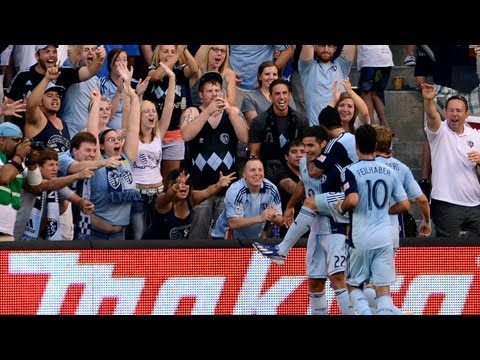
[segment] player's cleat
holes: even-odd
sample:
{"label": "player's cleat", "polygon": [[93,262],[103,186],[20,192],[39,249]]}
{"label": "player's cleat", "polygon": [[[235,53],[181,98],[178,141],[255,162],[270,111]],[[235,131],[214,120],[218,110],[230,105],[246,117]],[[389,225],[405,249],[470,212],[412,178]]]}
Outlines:
{"label": "player's cleat", "polygon": [[252,244],[255,249],[264,256],[268,258],[273,262],[278,265],[284,265],[286,257],[278,253],[278,247],[275,245],[263,245],[257,242],[255,242]]}

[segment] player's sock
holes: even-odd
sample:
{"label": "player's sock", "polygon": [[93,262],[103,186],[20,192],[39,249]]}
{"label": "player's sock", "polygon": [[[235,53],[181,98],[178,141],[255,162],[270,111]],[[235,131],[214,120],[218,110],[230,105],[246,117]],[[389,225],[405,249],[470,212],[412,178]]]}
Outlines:
{"label": "player's sock", "polygon": [[363,292],[368,301],[369,306],[371,310],[372,314],[374,314],[376,313],[377,305],[376,292],[374,288],[370,287],[364,287]]}
{"label": "player's sock", "polygon": [[377,310],[376,314],[379,315],[395,315],[394,310],[395,306],[392,299],[390,295],[382,295],[378,297],[377,298]]}
{"label": "player's sock", "polygon": [[372,313],[369,307],[368,301],[361,289],[357,288],[350,292],[350,298],[353,305],[359,315],[372,315]]}
{"label": "player's sock", "polygon": [[309,292],[309,299],[311,311],[312,316],[313,315],[327,315],[327,302],[325,296],[325,291],[321,292]]}
{"label": "player's sock", "polygon": [[343,315],[354,315],[355,313],[353,306],[352,306],[348,292],[346,288],[344,288],[335,290],[334,291],[336,297],[336,300],[342,314]]}

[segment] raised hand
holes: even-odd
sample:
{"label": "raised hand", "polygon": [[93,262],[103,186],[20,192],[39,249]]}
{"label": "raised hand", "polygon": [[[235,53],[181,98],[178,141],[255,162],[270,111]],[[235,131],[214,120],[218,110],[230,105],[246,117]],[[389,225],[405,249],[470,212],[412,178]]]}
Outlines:
{"label": "raised hand", "polygon": [[436,94],[435,88],[434,85],[425,83],[424,83],[420,85],[420,86],[422,90],[422,95],[425,100],[432,100],[435,98]]}
{"label": "raised hand", "polygon": [[45,77],[49,80],[57,80],[61,73],[61,71],[59,71],[59,67],[55,66],[56,67],[52,67],[48,68],[45,74]]}
{"label": "raised hand", "polygon": [[107,56],[106,51],[103,45],[100,45],[96,48],[95,53],[95,58],[100,60],[103,61],[106,57]]}
{"label": "raised hand", "polygon": [[170,78],[172,77],[175,78],[175,74],[165,63],[161,62],[160,61],[159,66],[163,68],[167,76]]}
{"label": "raised hand", "polygon": [[137,94],[139,97],[143,96],[143,95],[147,88],[150,80],[150,76],[147,76],[144,80],[140,79],[139,80],[135,90]]}
{"label": "raised hand", "polygon": [[336,104],[340,97],[341,93],[338,88],[338,81],[336,80],[332,82],[332,98],[331,103]]}
{"label": "raised hand", "polygon": [[347,79],[343,79],[341,82],[347,93],[351,93],[353,91],[352,86],[350,82],[349,78],[345,78]]}
{"label": "raised hand", "polygon": [[99,90],[97,89],[92,89],[91,94],[91,98],[92,102],[97,103],[95,102],[100,102],[101,98],[101,95]]}
{"label": "raised hand", "polygon": [[224,176],[222,172],[220,170],[220,176],[218,184],[222,187],[228,187],[232,181],[236,179],[235,172],[230,173],[232,174],[226,175]]}
{"label": "raised hand", "polygon": [[26,103],[24,103],[23,99],[18,100],[12,103],[8,103],[7,101],[7,97],[4,97],[3,103],[2,104],[0,108],[0,115],[13,116],[20,118],[23,117],[18,113],[25,112],[26,110]]}

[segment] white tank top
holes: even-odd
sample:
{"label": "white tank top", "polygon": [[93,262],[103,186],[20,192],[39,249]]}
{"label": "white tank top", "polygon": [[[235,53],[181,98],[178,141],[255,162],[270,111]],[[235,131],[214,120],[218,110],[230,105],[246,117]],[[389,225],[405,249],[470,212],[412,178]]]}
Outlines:
{"label": "white tank top", "polygon": [[133,178],[137,184],[146,185],[156,184],[162,182],[161,167],[160,167],[162,156],[162,140],[157,136],[155,136],[154,141],[150,143],[139,142],[139,148],[136,160],[133,164],[132,167]]}

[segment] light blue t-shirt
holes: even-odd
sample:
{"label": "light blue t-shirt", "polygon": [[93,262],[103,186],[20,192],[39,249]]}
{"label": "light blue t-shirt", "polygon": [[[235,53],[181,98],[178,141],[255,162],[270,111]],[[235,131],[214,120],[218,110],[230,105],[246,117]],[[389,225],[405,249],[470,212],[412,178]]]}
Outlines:
{"label": "light blue t-shirt", "polygon": [[[218,219],[212,232],[211,236],[215,238],[223,238],[228,224],[228,218],[247,218],[261,215],[264,210],[270,205],[274,206],[277,210],[277,214],[282,214],[281,200],[279,192],[276,186],[268,180],[264,179],[259,193],[255,195],[251,194],[244,179],[242,178],[231,185],[227,191],[225,197],[225,207]],[[261,235],[266,222],[262,222],[248,227],[233,230],[233,239],[258,239]]]}
{"label": "light blue t-shirt", "polygon": [[[71,139],[76,134],[86,128],[89,114],[88,109],[91,99],[91,93],[93,89],[100,89],[100,80],[97,75],[85,81],[70,85],[67,90],[62,100],[62,105],[59,116],[67,124]],[[73,64],[67,59],[62,66],[74,68]]]}
{"label": "light blue t-shirt", "polygon": [[[381,156],[377,156],[376,160],[385,164],[390,167],[396,172],[409,200],[415,199],[424,193],[415,179],[411,171],[407,166],[397,159],[392,157],[388,158]],[[394,215],[390,215],[391,222],[393,226],[399,226],[398,217],[397,213]]]}
{"label": "light blue t-shirt", "polygon": [[[112,203],[111,197],[111,193],[114,189],[121,192],[121,188],[132,190],[136,188],[132,173],[131,163],[127,160],[119,167],[110,171],[105,167],[95,170],[94,175],[91,179],[91,201],[95,206],[95,214],[110,224],[124,226],[128,225],[130,221],[130,213],[132,201],[125,201],[122,203]],[[123,157],[126,158],[126,156],[123,152]]]}
{"label": "light blue t-shirt", "polygon": [[64,152],[59,154],[58,169],[58,176],[65,176],[69,175],[68,170],[69,166],[76,161],[73,157],[70,151],[69,151]]}
{"label": "light blue t-shirt", "polygon": [[289,48],[289,45],[230,45],[230,55],[229,57],[230,67],[239,75],[241,82],[238,87],[245,90],[253,90],[258,87],[257,74],[259,65],[266,61],[274,61],[274,53],[276,49],[281,52]]}

